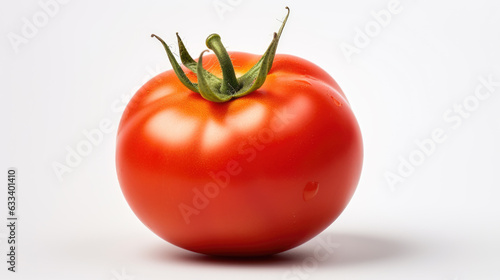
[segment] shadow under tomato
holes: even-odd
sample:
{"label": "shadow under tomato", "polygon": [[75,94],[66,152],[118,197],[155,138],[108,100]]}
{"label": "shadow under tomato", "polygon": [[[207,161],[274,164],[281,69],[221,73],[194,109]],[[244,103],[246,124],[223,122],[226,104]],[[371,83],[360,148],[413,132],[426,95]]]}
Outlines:
{"label": "shadow under tomato", "polygon": [[[296,248],[276,255],[261,257],[250,257],[246,258],[238,257],[218,257],[199,254],[186,251],[180,249],[164,251],[157,251],[153,252],[153,258],[162,261],[170,261],[203,265],[219,266],[260,267],[288,267],[291,265],[300,265],[313,259],[319,267],[338,267],[363,264],[407,257],[416,254],[419,250],[416,245],[407,241],[397,240],[375,236],[341,233],[323,233],[308,242]],[[321,259],[318,258],[318,251],[321,251]],[[327,249],[324,247],[330,245]]]}
{"label": "shadow under tomato", "polygon": [[211,256],[194,253],[187,253],[174,256],[177,260],[189,263],[193,263],[213,265],[230,266],[253,266],[260,267],[269,266],[278,267],[283,265],[287,265],[293,263],[298,262],[303,258],[299,255],[295,254],[290,254],[284,253],[270,256],[256,257],[227,257]]}
{"label": "shadow under tomato", "polygon": [[[330,258],[323,262],[319,262],[319,266],[324,266],[328,267],[339,266],[360,265],[370,263],[386,261],[408,257],[417,254],[421,249],[414,241],[410,241],[399,239],[393,239],[372,235],[348,234],[324,233],[316,238],[329,239],[338,244]],[[308,246],[307,250],[309,255],[314,255],[314,251],[317,246],[313,244]]]}

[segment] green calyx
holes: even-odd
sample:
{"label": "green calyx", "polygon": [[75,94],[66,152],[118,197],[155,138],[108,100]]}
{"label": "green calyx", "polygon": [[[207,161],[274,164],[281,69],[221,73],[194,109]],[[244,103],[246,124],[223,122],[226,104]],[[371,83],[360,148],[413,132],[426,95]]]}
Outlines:
{"label": "green calyx", "polygon": [[189,89],[200,94],[204,98],[210,101],[217,102],[226,102],[233,98],[241,97],[255,91],[263,85],[270,70],[275,56],[278,43],[280,37],[289,15],[290,9],[286,6],[287,14],[278,32],[274,34],[273,39],[266,51],[257,63],[246,73],[240,77],[236,77],[233,64],[218,34],[211,34],[206,40],[207,47],[214,52],[220,64],[222,72],[222,79],[205,70],[202,65],[203,54],[209,50],[206,50],[201,53],[197,62],[191,57],[178,34],[177,35],[180,56],[182,64],[197,75],[198,83],[191,82],[175,58],[170,48],[161,38],[154,34],[150,37],[155,37],[161,42],[167,53],[170,62],[176,75],[183,84]]}

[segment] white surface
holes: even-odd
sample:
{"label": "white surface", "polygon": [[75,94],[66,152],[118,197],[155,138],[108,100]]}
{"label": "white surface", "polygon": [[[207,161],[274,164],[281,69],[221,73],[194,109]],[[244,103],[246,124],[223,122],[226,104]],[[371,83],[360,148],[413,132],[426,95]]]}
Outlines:
{"label": "white surface", "polygon": [[[498,176],[500,151],[500,86],[454,129],[442,116],[455,105],[471,99],[480,78],[491,75],[500,82],[500,3],[494,0],[462,1],[401,1],[402,9],[349,63],[339,47],[342,43],[353,44],[356,28],[363,28],[373,20],[370,12],[388,8],[389,0],[325,1],[168,1],[71,1],[61,7],[16,53],[8,38],[10,31],[20,35],[24,18],[31,19],[42,11],[38,1],[3,1],[0,11],[1,86],[0,105],[1,143],[0,172],[14,165],[19,170],[19,273],[8,273],[4,261],[0,267],[0,279],[256,279],[425,279],[430,280],[499,279],[500,247],[500,180]],[[142,225],[132,213],[120,192],[114,169],[115,133],[124,99],[153,74],[170,68],[161,45],[148,35],[155,33],[174,45],[177,30],[193,55],[202,52],[207,34],[218,32],[229,49],[262,54],[285,14],[286,4],[293,9],[277,52],[304,57],[325,69],[337,80],[349,98],[362,129],[365,146],[364,170],[355,196],[342,216],[326,231],[301,247],[267,260],[253,261],[216,260],[186,252],[161,240]],[[396,172],[400,156],[406,158],[418,148],[414,142],[429,137],[435,128],[441,128],[447,137],[405,181],[391,188],[384,178],[385,172]],[[103,120],[112,122],[113,128],[82,162],[59,180],[52,169],[53,162],[65,163],[66,147],[75,148],[84,138],[82,131],[96,129]],[[336,247],[321,261],[312,259],[321,239],[333,241]],[[6,186],[0,189],[0,217],[3,225],[6,213]],[[220,17],[213,5],[222,2],[235,6]],[[0,254],[5,257],[6,227],[0,228]]]}

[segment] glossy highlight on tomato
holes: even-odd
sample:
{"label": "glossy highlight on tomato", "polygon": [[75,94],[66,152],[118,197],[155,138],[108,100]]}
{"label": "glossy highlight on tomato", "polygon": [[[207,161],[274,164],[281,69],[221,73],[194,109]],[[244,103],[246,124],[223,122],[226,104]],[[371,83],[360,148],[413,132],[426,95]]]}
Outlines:
{"label": "glossy highlight on tomato", "polygon": [[[248,94],[222,102],[215,102],[186,87],[174,70],[163,72],[146,83],[133,97],[122,116],[117,137],[116,163],[119,182],[125,198],[136,215],[150,230],[165,240],[184,249],[205,254],[223,256],[258,256],[274,254],[291,249],[307,241],[328,227],[342,212],[353,195],[360,176],[363,154],[361,133],[356,119],[344,94],[332,77],[315,64],[291,55],[273,54],[272,64],[262,85]],[[240,52],[228,52],[236,77],[243,77],[259,60],[261,56]],[[199,66],[219,78],[227,75],[222,68],[226,67],[217,53],[205,55]],[[198,74],[183,66],[186,77],[196,86],[200,84]]]}

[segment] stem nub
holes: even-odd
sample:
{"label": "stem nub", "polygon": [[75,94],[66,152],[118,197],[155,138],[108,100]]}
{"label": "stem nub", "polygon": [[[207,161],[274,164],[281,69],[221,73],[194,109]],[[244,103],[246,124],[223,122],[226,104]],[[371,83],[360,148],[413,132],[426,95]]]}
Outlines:
{"label": "stem nub", "polygon": [[206,40],[207,47],[211,49],[215,54],[218,60],[221,67],[223,77],[222,84],[220,90],[221,92],[225,92],[233,94],[239,90],[240,86],[236,76],[232,62],[229,55],[226,50],[222,43],[221,38],[218,34],[211,34]]}

